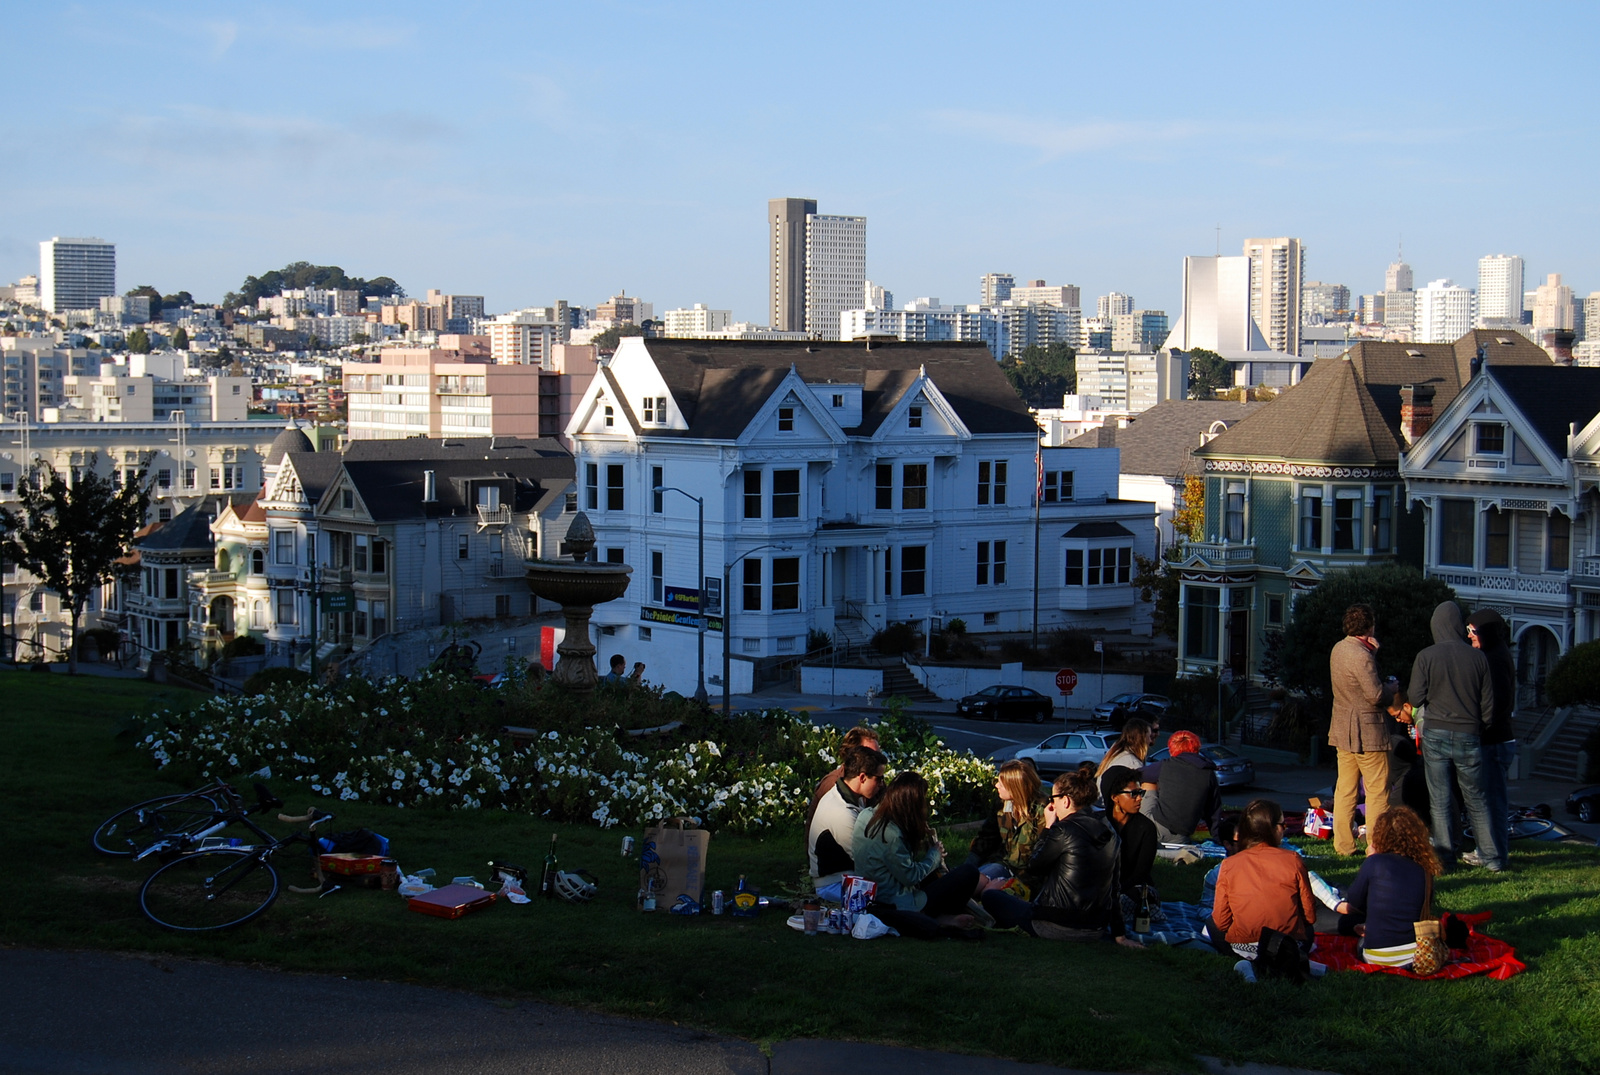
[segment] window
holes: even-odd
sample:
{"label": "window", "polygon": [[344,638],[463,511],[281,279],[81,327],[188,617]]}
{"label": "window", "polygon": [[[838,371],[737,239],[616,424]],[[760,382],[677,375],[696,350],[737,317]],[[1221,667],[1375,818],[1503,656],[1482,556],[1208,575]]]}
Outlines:
{"label": "window", "polygon": [[746,469],[744,473],[743,486],[743,518],[758,519],[762,517],[762,471],[753,469]]}
{"label": "window", "polygon": [[1267,623],[1272,626],[1282,626],[1284,622],[1284,612],[1285,604],[1283,595],[1268,595],[1267,604]]}
{"label": "window", "polygon": [[165,586],[164,598],[168,600],[174,600],[180,598],[179,579],[179,570],[175,568],[167,568],[163,571]]}
{"label": "window", "polygon": [[1333,526],[1333,547],[1335,551],[1359,551],[1361,491],[1352,489],[1337,490],[1335,496]]}
{"label": "window", "polygon": [[1091,586],[1125,584],[1131,580],[1132,547],[1092,548],[1087,550],[1069,549],[1066,553],[1065,586]]}
{"label": "window", "polygon": [[774,470],[772,476],[772,515],[773,519],[784,518],[798,518],[800,514],[800,471],[796,469]]}
{"label": "window", "polygon": [[607,469],[607,495],[606,510],[611,511],[624,511],[624,466],[620,464],[608,464]]}
{"label": "window", "polygon": [[588,511],[597,511],[599,507],[598,494],[599,479],[598,474],[598,463],[585,463],[585,506]]}
{"label": "window", "polygon": [[369,601],[365,599],[357,599],[355,603],[354,618],[354,634],[361,636],[367,636],[368,630]]}
{"label": "window", "polygon": [[879,510],[892,510],[893,484],[893,468],[891,464],[877,464],[875,470],[876,489],[875,508]]}
{"label": "window", "polygon": [[981,506],[992,504],[1001,505],[1006,504],[1007,461],[979,461],[978,466],[978,488],[977,503]]}
{"label": "window", "polygon": [[1245,539],[1245,490],[1243,482],[1228,482],[1226,486],[1225,515],[1225,540],[1242,543]]}
{"label": "window", "polygon": [[492,560],[498,561],[503,557],[504,545],[504,534],[496,532],[492,532],[488,535],[489,551]]}
{"label": "window", "polygon": [[1066,502],[1073,499],[1074,471],[1053,471],[1044,473],[1044,503]]}
{"label": "window", "polygon": [[278,625],[294,625],[297,619],[296,612],[296,596],[293,588],[285,587],[276,590],[276,605],[275,620]]}
{"label": "window", "polygon": [[985,612],[983,615],[983,626],[998,626],[998,613],[994,612]]}
{"label": "window", "polygon": [[1394,498],[1391,490],[1378,490],[1374,495],[1372,529],[1373,538],[1372,543],[1374,550],[1378,552],[1387,552],[1393,547],[1393,520]]}
{"label": "window", "polygon": [[900,548],[900,596],[922,595],[926,593],[926,574],[927,546],[908,546]]}
{"label": "window", "polygon": [[466,560],[470,559],[470,539],[468,534],[464,533],[457,533],[457,560]]}
{"label": "window", "polygon": [[1439,504],[1439,563],[1448,565],[1469,567],[1474,565],[1474,505],[1472,501],[1463,499],[1440,499]]}
{"label": "window", "polygon": [[762,606],[761,600],[762,564],[758,558],[748,558],[744,561],[743,574],[743,596],[742,607],[744,611],[759,611]]}
{"label": "window", "polygon": [[642,422],[647,423],[654,424],[655,418],[654,397],[644,397],[642,404]]}
{"label": "window", "polygon": [[250,612],[250,627],[257,630],[266,628],[265,617],[265,602],[261,600],[252,601]]}
{"label": "window", "polygon": [[844,395],[836,393],[832,395],[832,408],[841,408],[844,404]]}
{"label": "window", "polygon": [[[210,488],[214,490],[222,488],[222,472],[220,467],[210,467]],[[347,498],[349,493],[346,493]]]}
{"label": "window", "polygon": [[16,483],[16,476],[14,472],[0,472],[0,493],[6,494],[10,494],[15,491]]}
{"label": "window", "polygon": [[353,567],[355,571],[366,573],[369,569],[369,539],[367,535],[357,534],[354,538],[354,546]]}
{"label": "window", "polygon": [[979,541],[977,545],[977,574],[976,581],[978,585],[1001,585],[1005,584],[1006,566],[1006,541]]}
{"label": "window", "polygon": [[341,491],[341,504],[342,508],[349,510],[354,508],[354,499],[352,490],[347,488]]}
{"label": "window", "polygon": [[1547,562],[1546,570],[1564,572],[1569,570],[1570,564],[1569,556],[1570,550],[1571,522],[1567,516],[1559,513],[1553,513],[1548,518]]}
{"label": "window", "polygon": [[565,494],[563,512],[569,514],[578,512],[578,494],[574,492]]}
{"label": "window", "polygon": [[172,484],[172,471],[166,468],[157,470],[156,485],[158,489],[165,490],[170,489]]}
{"label": "window", "polygon": [[908,408],[908,428],[913,429],[918,429],[922,428],[923,416],[923,408],[920,406],[912,406]]}
{"label": "window", "polygon": [[530,560],[536,560],[539,556],[539,533],[536,529],[530,528],[526,531],[525,550],[525,559]]}
{"label": "window", "polygon": [[1185,657],[1216,660],[1218,654],[1220,589],[1208,587],[1185,586]]}
{"label": "window", "polygon": [[796,557],[779,557],[772,560],[772,586],[771,607],[773,611],[797,610],[800,606],[800,560]]}
{"label": "window", "polygon": [[[372,626],[373,638],[388,633],[387,610],[387,600],[374,600],[371,604]],[[506,611],[503,615],[509,615],[509,596],[502,596],[506,603]],[[497,598],[497,607],[500,599]]]}
{"label": "window", "polygon": [[292,565],[296,564],[295,533],[291,530],[275,530],[273,534],[274,562],[279,565]]}
{"label": "window", "polygon": [[782,407],[778,408],[777,427],[779,432],[792,432],[794,429],[794,415],[795,411],[793,407]]}
{"label": "window", "polygon": [[1084,574],[1084,551],[1077,549],[1068,549],[1066,553],[1064,584],[1068,586],[1083,586]]}
{"label": "window", "polygon": [[371,560],[370,573],[375,574],[387,574],[387,541],[381,538],[373,537],[370,542],[371,552]]}
{"label": "window", "polygon": [[652,630],[650,627],[640,626],[638,629],[638,637],[641,642],[647,642],[652,640]]}
{"label": "window", "polygon": [[664,509],[664,472],[661,466],[651,466],[652,513],[661,514]]}
{"label": "window", "polygon": [[1475,454],[1504,455],[1505,447],[1505,425],[1496,423],[1474,423],[1475,445]]}
{"label": "window", "polygon": [[656,402],[656,420],[658,424],[668,424],[668,401],[667,397],[657,397]]}
{"label": "window", "polygon": [[477,506],[484,511],[497,511],[500,506],[500,486],[492,484],[482,484],[477,487]]}
{"label": "window", "polygon": [[623,564],[624,560],[625,550],[620,547],[609,547],[604,550],[605,562],[613,564]]}
{"label": "window", "polygon": [[507,594],[497,594],[495,597],[495,610],[494,614],[496,618],[508,618],[511,614],[511,595]]}
{"label": "window", "polygon": [[927,506],[927,464],[903,464],[902,476],[901,505],[902,510],[925,510]]}
{"label": "window", "polygon": [[1319,550],[1322,546],[1322,494],[1320,489],[1308,489],[1301,490],[1300,501],[1300,548],[1307,550]]}
{"label": "window", "polygon": [[250,558],[250,573],[256,575],[265,574],[266,558],[265,549],[251,549]]}
{"label": "window", "polygon": [[664,552],[660,550],[650,550],[650,600],[658,605],[664,602]]}
{"label": "window", "polygon": [[1511,513],[1501,511],[1497,508],[1491,508],[1485,514],[1485,568],[1510,568],[1511,531]]}
{"label": "window", "polygon": [[603,424],[604,428],[609,429],[613,428],[615,424],[614,411],[612,405],[605,405],[603,409]]}
{"label": "window", "polygon": [[196,488],[197,477],[196,468],[191,466],[185,466],[183,469],[183,487],[191,490]]}

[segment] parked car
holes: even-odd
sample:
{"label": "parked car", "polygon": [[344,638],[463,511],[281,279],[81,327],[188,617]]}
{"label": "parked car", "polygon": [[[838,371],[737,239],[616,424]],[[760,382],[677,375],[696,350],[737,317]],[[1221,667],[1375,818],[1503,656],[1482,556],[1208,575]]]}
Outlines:
{"label": "parked car", "polygon": [[1116,696],[1095,707],[1093,717],[1095,723],[1108,723],[1118,731],[1129,717],[1135,716],[1150,720],[1159,720],[1171,705],[1170,699],[1162,695],[1150,693],[1128,692]]}
{"label": "parked car", "polygon": [[1049,778],[1074,769],[1086,761],[1099,765],[1115,736],[1108,732],[1090,732],[1077,731],[1056,733],[1036,746],[1020,749],[1014,757],[1031,760],[1041,777]]}
{"label": "parked car", "polygon": [[1592,823],[1600,819],[1600,785],[1591,785],[1576,789],[1567,798],[1565,804],[1567,812],[1576,816],[1581,822]]}
{"label": "parked car", "polygon": [[[1202,744],[1200,753],[1216,766],[1219,787],[1246,787],[1255,781],[1254,765],[1250,759],[1221,744]],[[1167,748],[1152,751],[1146,759],[1147,763],[1166,760],[1169,756]]]}
{"label": "parked car", "polygon": [[1028,687],[1001,684],[990,686],[957,702],[957,714],[973,719],[1043,722],[1054,714],[1054,703],[1051,698]]}

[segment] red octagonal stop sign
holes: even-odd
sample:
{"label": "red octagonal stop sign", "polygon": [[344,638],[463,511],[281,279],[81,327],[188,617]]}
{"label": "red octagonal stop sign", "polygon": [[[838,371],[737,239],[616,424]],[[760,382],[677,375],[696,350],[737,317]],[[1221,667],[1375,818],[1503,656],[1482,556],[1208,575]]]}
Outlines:
{"label": "red octagonal stop sign", "polygon": [[1069,668],[1059,670],[1055,678],[1055,684],[1062,693],[1069,694],[1075,689],[1078,679],[1076,672]]}

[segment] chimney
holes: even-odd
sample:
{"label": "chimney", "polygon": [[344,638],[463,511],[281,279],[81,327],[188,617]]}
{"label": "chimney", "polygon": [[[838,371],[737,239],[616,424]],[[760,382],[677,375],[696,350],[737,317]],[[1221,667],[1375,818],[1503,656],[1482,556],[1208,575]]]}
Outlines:
{"label": "chimney", "polygon": [[423,503],[437,503],[436,473],[432,468],[424,471],[424,480]]}
{"label": "chimney", "polygon": [[1400,419],[1401,431],[1406,447],[1410,446],[1430,429],[1434,416],[1433,402],[1436,392],[1434,387],[1427,385],[1414,386],[1409,384],[1401,386],[1401,414]]}

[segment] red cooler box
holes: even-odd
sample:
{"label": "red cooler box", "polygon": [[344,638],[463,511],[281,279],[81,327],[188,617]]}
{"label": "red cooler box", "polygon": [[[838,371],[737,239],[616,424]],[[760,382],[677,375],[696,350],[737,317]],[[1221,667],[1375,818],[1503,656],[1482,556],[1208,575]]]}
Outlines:
{"label": "red cooler box", "polygon": [[472,886],[451,884],[422,895],[409,898],[408,905],[412,911],[448,919],[457,919],[471,912],[493,904],[496,894]]}

